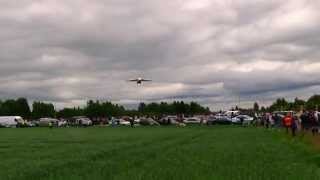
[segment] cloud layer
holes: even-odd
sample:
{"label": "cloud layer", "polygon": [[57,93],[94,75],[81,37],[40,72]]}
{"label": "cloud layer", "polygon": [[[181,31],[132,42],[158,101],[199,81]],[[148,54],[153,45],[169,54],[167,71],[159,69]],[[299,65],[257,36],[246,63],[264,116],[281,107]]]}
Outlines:
{"label": "cloud layer", "polygon": [[[67,0],[63,1],[47,0],[14,0],[0,2],[0,85],[0,98],[26,97],[31,100],[41,100],[54,102],[57,107],[82,105],[89,99],[111,100],[123,104],[134,104],[139,101],[184,100],[195,100],[214,109],[223,108],[236,105],[240,98],[242,106],[249,106],[254,100],[266,105],[278,97],[294,98],[296,96],[304,98],[320,91],[320,19],[320,2],[307,0],[257,0],[253,1],[241,0],[185,0],[172,0],[165,3],[159,0],[148,0],[134,1],[130,0],[88,1],[81,0],[77,1]],[[153,83],[146,83],[142,88],[125,81],[138,76],[154,79]]]}

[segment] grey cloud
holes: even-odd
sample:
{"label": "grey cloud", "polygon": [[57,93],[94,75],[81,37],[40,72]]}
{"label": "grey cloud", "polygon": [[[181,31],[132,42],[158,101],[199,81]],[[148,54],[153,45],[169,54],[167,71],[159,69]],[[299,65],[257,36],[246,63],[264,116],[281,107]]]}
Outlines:
{"label": "grey cloud", "polygon": [[[165,3],[161,1],[132,1],[128,0],[96,1],[51,1],[23,0],[19,1],[8,1],[0,3],[0,62],[0,98],[10,98],[23,96],[33,100],[53,101],[58,107],[84,104],[87,99],[102,99],[127,104],[135,103],[141,100],[156,101],[177,99],[196,100],[213,108],[232,106],[240,93],[245,105],[263,97],[268,103],[280,95],[290,98],[297,96],[304,97],[315,92],[319,84],[320,73],[315,70],[318,66],[320,41],[319,36],[320,23],[319,2],[302,0],[278,1],[247,1],[243,0],[229,1],[218,1],[199,0],[181,1],[175,0]],[[152,78],[154,82],[145,84],[141,89],[134,84],[129,84],[126,80],[138,76]]]}

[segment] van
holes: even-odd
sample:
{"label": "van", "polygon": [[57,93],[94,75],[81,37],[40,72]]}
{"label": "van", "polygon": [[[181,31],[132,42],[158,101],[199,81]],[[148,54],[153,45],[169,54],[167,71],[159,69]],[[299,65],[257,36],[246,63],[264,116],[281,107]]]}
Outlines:
{"label": "van", "polygon": [[24,124],[24,121],[22,117],[18,116],[0,116],[0,127],[16,127],[21,124]]}

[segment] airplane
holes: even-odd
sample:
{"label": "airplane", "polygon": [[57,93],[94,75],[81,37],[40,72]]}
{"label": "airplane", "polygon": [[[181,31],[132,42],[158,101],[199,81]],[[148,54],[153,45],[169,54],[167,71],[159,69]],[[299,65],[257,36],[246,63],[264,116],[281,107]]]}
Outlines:
{"label": "airplane", "polygon": [[138,84],[136,85],[141,85],[143,81],[144,82],[153,81],[148,79],[144,79],[140,77],[139,78],[133,79],[128,80],[128,81],[135,82]]}

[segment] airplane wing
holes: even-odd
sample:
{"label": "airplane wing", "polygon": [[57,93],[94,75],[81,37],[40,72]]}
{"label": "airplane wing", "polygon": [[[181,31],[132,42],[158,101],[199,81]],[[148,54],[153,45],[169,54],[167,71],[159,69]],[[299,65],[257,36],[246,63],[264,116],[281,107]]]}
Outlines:
{"label": "airplane wing", "polygon": [[140,80],[143,81],[151,81],[153,80],[145,79]]}
{"label": "airplane wing", "polygon": [[135,81],[139,81],[136,79],[131,79],[127,81],[133,81],[131,82]]}

